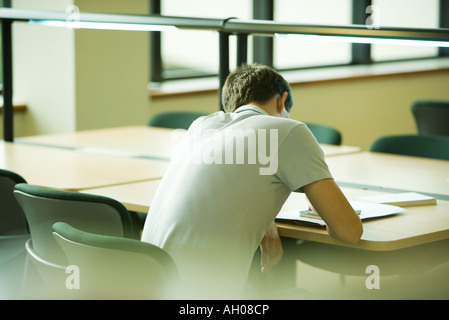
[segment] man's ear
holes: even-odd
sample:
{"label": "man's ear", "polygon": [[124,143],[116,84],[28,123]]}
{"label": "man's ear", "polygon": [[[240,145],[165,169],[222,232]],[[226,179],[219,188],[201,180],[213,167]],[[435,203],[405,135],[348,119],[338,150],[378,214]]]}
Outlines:
{"label": "man's ear", "polygon": [[288,94],[285,90],[285,92],[283,92],[282,96],[280,96],[277,100],[277,110],[279,114],[282,114],[282,112],[285,107],[285,102],[288,96]]}

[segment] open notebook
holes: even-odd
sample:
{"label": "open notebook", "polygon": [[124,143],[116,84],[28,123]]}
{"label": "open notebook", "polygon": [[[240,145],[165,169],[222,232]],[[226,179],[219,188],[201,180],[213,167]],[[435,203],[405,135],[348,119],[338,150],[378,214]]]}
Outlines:
{"label": "open notebook", "polygon": [[[374,203],[351,201],[350,202],[355,211],[359,213],[361,220],[375,218],[397,214],[407,211],[403,208],[396,206]],[[284,220],[288,220],[301,221],[315,224],[325,226],[326,224],[323,220],[318,217],[309,217],[305,216],[300,212],[307,208],[296,210],[281,212],[277,215],[276,219]]]}

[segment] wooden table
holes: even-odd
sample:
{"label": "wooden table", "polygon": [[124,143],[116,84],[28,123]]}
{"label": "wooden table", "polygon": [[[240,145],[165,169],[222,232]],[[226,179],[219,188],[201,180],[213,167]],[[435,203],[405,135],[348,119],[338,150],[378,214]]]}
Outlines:
{"label": "wooden table", "polygon": [[[277,221],[280,234],[285,237],[353,247],[366,250],[381,251],[394,250],[445,239],[449,239],[449,201],[438,200],[437,205],[413,207],[408,207],[405,213],[393,216],[363,221],[364,233],[360,242],[353,246],[347,245],[330,237],[325,228],[309,224],[283,221]],[[131,211],[147,213],[160,180],[149,181],[87,190],[85,192],[114,198],[121,202]],[[292,193],[284,205],[281,211],[299,210],[307,207],[305,195],[300,193]],[[341,188],[349,200],[356,201],[360,196],[382,194],[382,192],[352,188]]]}
{"label": "wooden table", "polygon": [[[186,131],[181,129],[173,129],[143,126],[126,126],[121,127],[102,129],[89,130],[70,133],[54,134],[27,137],[16,139],[16,142],[21,143],[68,148],[86,152],[111,155],[135,157],[145,157],[165,159],[170,159],[172,152]],[[360,147],[328,145],[322,144],[321,146],[323,151],[326,156],[333,156],[343,154],[348,154],[360,151]]]}
{"label": "wooden table", "polygon": [[[292,238],[351,247],[367,250],[376,251],[386,251],[395,250],[446,239],[449,239],[449,201],[437,200],[437,205],[407,207],[406,212],[399,214],[375,219],[363,220],[364,232],[360,241],[355,245],[348,245],[334,239],[329,236],[325,228],[309,224],[284,221],[277,221],[277,223],[281,236]],[[307,208],[307,203],[304,194],[293,193],[286,202],[281,210],[286,211],[302,209]],[[342,190],[350,201],[357,201],[360,196],[383,194],[383,192],[343,187]]]}
{"label": "wooden table", "polygon": [[419,157],[413,157],[381,153],[363,152],[350,154],[342,155],[336,157],[330,157],[326,160],[331,171],[334,177],[337,182],[342,182],[341,186],[351,186],[359,188],[374,189],[390,191],[410,190],[433,195],[445,200],[449,200],[449,161],[432,159]]}
{"label": "wooden table", "polygon": [[117,156],[140,157],[160,158],[165,160],[169,160],[173,149],[180,140],[186,131],[181,129],[173,129],[143,126],[127,126],[125,127],[120,127],[90,130],[67,133],[43,135],[19,138],[15,142],[28,144],[67,148],[85,152]]}
{"label": "wooden table", "polygon": [[99,195],[109,197],[115,199],[120,202],[130,211],[145,213],[147,213],[154,196],[157,188],[161,180],[157,179],[158,180],[145,181],[105,187],[91,189],[82,191],[82,192],[86,193]]}
{"label": "wooden table", "polygon": [[168,162],[148,159],[142,159],[123,157],[113,157],[79,152],[57,148],[12,143],[0,141],[0,168],[16,172],[25,178],[28,183],[50,188],[75,191],[86,189],[101,187],[161,178],[168,167]]}
{"label": "wooden table", "polygon": [[[438,206],[408,207],[405,214],[368,221],[364,221],[364,233],[362,239],[355,247],[371,250],[392,250],[445,239],[449,239],[449,161],[389,154],[366,152],[361,152],[327,158],[326,160],[335,179],[340,184],[348,199],[353,200],[360,196],[394,192],[413,191],[431,195],[437,198]],[[328,243],[337,243],[334,239],[330,238],[324,228],[320,230],[316,227],[304,225],[298,227],[289,223],[279,223],[282,235],[295,238]],[[307,207],[300,194],[292,194],[284,206],[283,210],[295,209],[298,205]]]}

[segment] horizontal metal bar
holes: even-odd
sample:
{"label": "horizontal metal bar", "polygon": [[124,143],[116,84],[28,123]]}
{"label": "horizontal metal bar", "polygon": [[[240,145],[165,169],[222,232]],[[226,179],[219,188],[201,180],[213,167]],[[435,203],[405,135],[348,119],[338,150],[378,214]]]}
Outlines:
{"label": "horizontal metal bar", "polygon": [[223,28],[223,30],[229,33],[246,33],[256,35],[294,34],[317,35],[356,37],[378,38],[399,39],[423,40],[440,41],[449,41],[449,29],[427,29],[405,28],[389,28],[369,29],[364,25],[343,25],[339,26],[333,25],[307,25],[291,23],[284,23],[268,20],[247,20],[229,19]]}
{"label": "horizontal metal bar", "polygon": [[[242,20],[234,18],[229,18],[225,19],[219,18],[189,17],[164,16],[156,15],[133,15],[111,14],[93,13],[79,12],[79,22],[89,22],[127,24],[153,25],[166,26],[174,26],[181,29],[189,29],[219,31],[231,34],[239,34],[243,33],[261,36],[272,36],[280,34],[321,35],[328,36],[378,38],[383,39],[403,39],[416,40],[439,41],[449,42],[449,29],[445,28],[437,29],[397,28],[388,28],[370,29],[363,25],[308,25],[293,23],[289,23],[267,20]],[[67,21],[69,16],[66,12],[59,12],[26,10],[3,8],[0,11],[0,20],[28,21],[33,20],[43,21],[41,20]]]}
{"label": "horizontal metal bar", "polygon": [[[123,24],[153,25],[168,26],[174,26],[178,28],[185,29],[220,31],[226,19],[220,19],[196,17],[182,17],[151,15],[134,15],[114,14],[92,13],[80,12],[77,21],[84,22],[106,23]],[[27,22],[30,21],[73,21],[71,16],[64,12],[42,11],[0,8],[0,20],[10,20]]]}

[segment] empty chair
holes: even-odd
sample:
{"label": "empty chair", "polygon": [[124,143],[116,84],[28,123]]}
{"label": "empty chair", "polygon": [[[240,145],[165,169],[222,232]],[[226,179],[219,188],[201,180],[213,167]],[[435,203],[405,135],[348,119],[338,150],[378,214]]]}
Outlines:
{"label": "empty chair", "polygon": [[415,135],[396,135],[392,136],[387,136],[381,137],[374,141],[369,151],[376,152],[380,152],[404,155],[423,157],[438,159],[449,160],[449,137],[439,136]]}
{"label": "empty chair", "polygon": [[53,225],[53,233],[54,237],[64,252],[71,266],[76,266],[79,272],[79,278],[74,280],[71,284],[75,289],[80,298],[87,299],[153,299],[172,298],[177,295],[178,273],[176,266],[169,254],[159,247],[134,239],[128,239],[120,237],[107,236],[85,232],[65,223],[60,222]]}
{"label": "empty chair", "polygon": [[449,102],[444,101],[418,100],[412,104],[411,110],[414,117],[417,128],[418,134],[432,135],[436,135],[449,136]]}
{"label": "empty chair", "polygon": [[340,132],[336,129],[332,127],[324,125],[312,123],[304,122],[313,134],[319,143],[324,144],[337,145],[341,145],[342,137]]}
{"label": "empty chair", "polygon": [[185,112],[182,111],[178,112],[165,112],[157,114],[150,118],[146,125],[150,126],[172,128],[176,129],[178,128],[187,130],[193,122],[199,117],[208,115],[207,113],[199,112]]}
{"label": "empty chair", "polygon": [[18,236],[28,236],[29,234],[26,218],[22,209],[13,195],[15,185],[19,183],[26,183],[25,179],[18,174],[7,170],[0,169],[0,240],[8,237],[10,238]]}
{"label": "empty chair", "polygon": [[83,229],[89,231],[107,235],[126,237],[136,237],[133,231],[133,227],[130,214],[124,206],[116,200],[100,196],[74,192],[48,189],[28,184],[16,184],[14,193],[26,216],[29,225],[33,250],[43,259],[55,264],[61,265],[65,265],[66,261],[61,249],[55,241],[52,235],[52,225],[56,222],[66,222]]}

